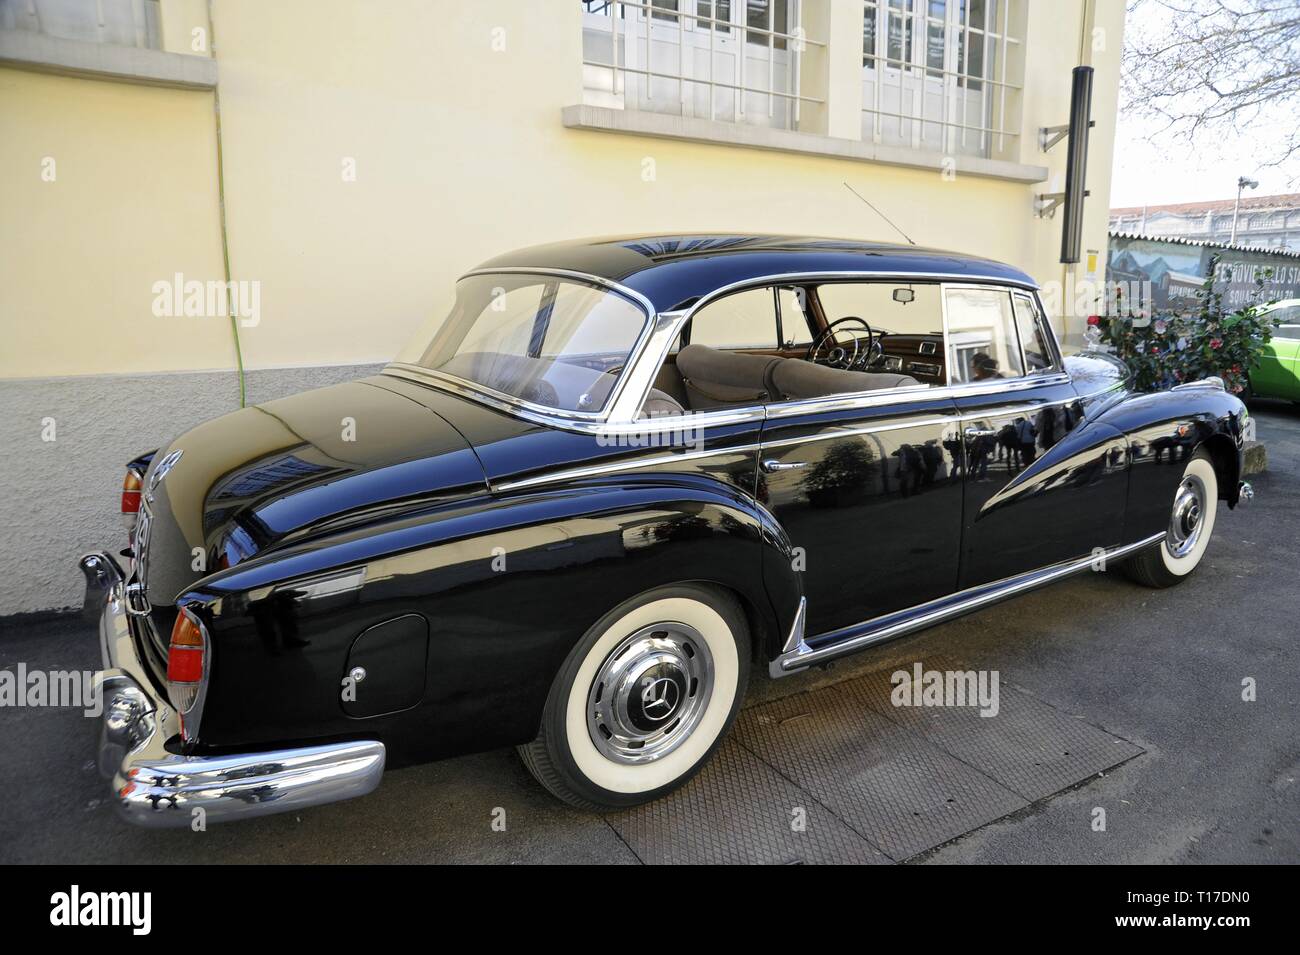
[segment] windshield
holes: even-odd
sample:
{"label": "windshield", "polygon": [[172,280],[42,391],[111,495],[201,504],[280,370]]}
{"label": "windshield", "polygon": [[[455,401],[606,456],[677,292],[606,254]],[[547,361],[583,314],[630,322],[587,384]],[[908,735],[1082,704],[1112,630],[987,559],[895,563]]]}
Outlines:
{"label": "windshield", "polygon": [[602,411],[648,318],[644,310],[626,297],[597,285],[570,278],[517,273],[471,275],[457,282],[455,302],[446,316],[433,330],[417,335],[399,357],[400,361],[444,373],[481,387],[548,408],[587,413]]}

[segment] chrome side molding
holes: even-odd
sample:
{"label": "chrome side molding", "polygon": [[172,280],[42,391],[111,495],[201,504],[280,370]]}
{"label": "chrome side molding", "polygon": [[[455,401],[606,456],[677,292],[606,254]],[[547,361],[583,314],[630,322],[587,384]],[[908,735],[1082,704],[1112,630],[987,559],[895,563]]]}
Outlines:
{"label": "chrome side molding", "polygon": [[801,597],[798,606],[791,628],[782,649],[783,655],[794,651],[803,644],[805,628],[807,603],[806,597]]}
{"label": "chrome side molding", "polygon": [[[1137,542],[1106,550],[1102,556],[1090,556],[1060,563],[995,582],[982,585],[911,608],[893,613],[814,638],[815,647],[802,637],[791,647],[795,634],[793,629],[784,651],[769,664],[769,673],[774,678],[785,676],[940,623],[1086,570],[1102,561],[1117,560],[1162,540],[1167,535],[1162,531]],[[802,600],[795,627],[803,631],[805,606]]]}

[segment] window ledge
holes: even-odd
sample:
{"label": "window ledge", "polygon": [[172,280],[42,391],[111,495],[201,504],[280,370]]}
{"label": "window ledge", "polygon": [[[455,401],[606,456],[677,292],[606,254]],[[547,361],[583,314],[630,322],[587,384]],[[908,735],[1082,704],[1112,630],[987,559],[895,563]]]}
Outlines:
{"label": "window ledge", "polygon": [[121,82],[189,89],[214,89],[217,81],[217,63],[209,57],[63,39],[31,32],[3,30],[0,34],[0,65],[22,69]]}
{"label": "window ledge", "polygon": [[584,104],[563,107],[562,120],[565,127],[713,144],[772,150],[937,171],[943,171],[950,160],[958,175],[999,179],[1029,184],[1047,181],[1048,167],[959,155],[949,157],[939,153],[809,133],[632,110],[611,109]]}

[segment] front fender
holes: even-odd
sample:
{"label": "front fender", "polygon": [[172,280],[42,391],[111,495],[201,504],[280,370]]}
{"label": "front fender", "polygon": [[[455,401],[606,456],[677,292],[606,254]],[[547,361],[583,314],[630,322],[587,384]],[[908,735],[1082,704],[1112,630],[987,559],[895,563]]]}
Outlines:
{"label": "front fender", "polygon": [[[766,646],[790,623],[798,598],[782,602],[780,615],[762,587],[762,568],[788,559],[788,543],[768,513],[726,485],[698,476],[659,475],[539,490],[436,509],[277,551],[205,579],[182,600],[204,603],[214,638],[211,683],[200,732],[200,745],[220,748],[364,734],[385,743],[395,764],[523,743],[534,738],[553,677],[578,639],[606,612],[628,598],[664,584],[699,581],[727,587],[741,596]],[[409,612],[420,614],[430,623],[424,692],[418,705],[404,712],[359,719],[345,716],[338,693],[353,642],[366,629]],[[383,680],[386,674],[370,672],[365,680]]]}
{"label": "front fender", "polygon": [[1238,398],[1208,384],[1127,397],[1106,408],[1097,418],[1125,435],[1130,460],[1126,536],[1134,541],[1166,529],[1171,504],[1187,460],[1201,448],[1210,452],[1218,477],[1219,495],[1231,508],[1237,504],[1244,453],[1244,441],[1249,429],[1249,412]]}

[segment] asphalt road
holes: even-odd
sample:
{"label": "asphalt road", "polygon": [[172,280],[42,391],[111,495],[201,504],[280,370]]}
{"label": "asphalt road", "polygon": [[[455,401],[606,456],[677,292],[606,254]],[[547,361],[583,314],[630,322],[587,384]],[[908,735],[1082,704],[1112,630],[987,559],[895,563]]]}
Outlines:
{"label": "asphalt road", "polygon": [[[1117,574],[1088,574],[891,645],[825,672],[770,683],[756,674],[750,703],[798,692],[888,664],[941,653],[984,668],[1062,710],[1137,743],[1147,752],[1109,772],[932,850],[918,862],[1210,862],[1219,863],[1300,862],[1300,480],[1300,407],[1260,402],[1253,410],[1271,462],[1252,507],[1221,513],[1204,563],[1192,580],[1169,591],[1146,591]],[[534,783],[510,750],[488,753],[389,773],[378,791],[365,799],[193,833],[139,831],[115,820],[92,762],[93,724],[74,710],[0,707],[0,776],[7,793],[0,805],[0,862],[637,862],[637,858],[604,819],[562,807]],[[90,669],[98,665],[95,639],[78,619],[0,622],[0,667]],[[1257,685],[1256,701],[1242,701],[1242,682],[1251,677]],[[1093,831],[1096,807],[1106,809],[1106,831]]]}

